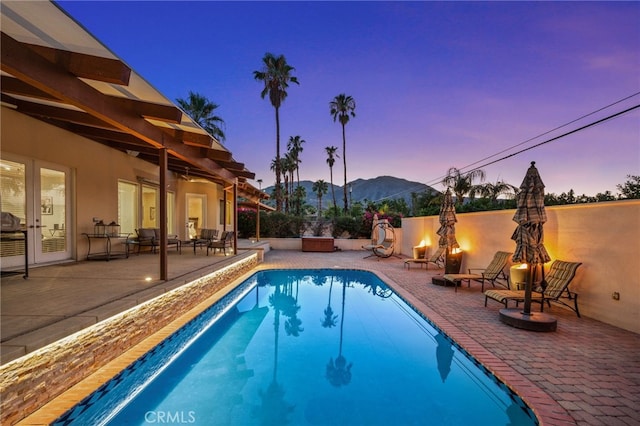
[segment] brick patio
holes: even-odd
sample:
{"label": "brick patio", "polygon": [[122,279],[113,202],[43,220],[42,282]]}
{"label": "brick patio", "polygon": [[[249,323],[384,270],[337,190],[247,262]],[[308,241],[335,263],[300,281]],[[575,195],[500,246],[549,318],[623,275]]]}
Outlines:
{"label": "brick patio", "polygon": [[[456,293],[453,288],[432,285],[430,277],[440,272],[417,267],[405,268],[402,259],[393,257],[387,259],[365,258],[366,252],[350,251],[327,253],[308,253],[273,249],[265,254],[265,261],[257,268],[312,268],[333,267],[363,269],[375,272],[465,349],[505,382],[531,405],[542,424],[555,425],[567,424],[590,425],[640,425],[640,336],[586,317],[578,318],[573,312],[554,306],[549,310],[558,320],[558,331],[551,333],[537,333],[520,330],[502,324],[497,317],[501,304],[490,302],[486,309],[479,284],[460,287]],[[90,263],[34,269],[30,280],[19,281],[17,277],[3,282],[2,321],[4,336],[7,324],[16,324],[20,319],[11,316],[10,306],[19,304],[30,309],[62,308],[69,310],[74,306],[68,300],[78,299],[74,305],[105,305],[104,297],[111,297],[110,306],[115,307],[121,293],[123,307],[128,306],[144,292],[149,294],[161,292],[167,285],[155,282],[142,289],[140,282],[125,278],[128,272],[142,268],[140,263],[154,261],[151,255],[105,263]],[[217,262],[231,260],[218,257],[207,259],[199,253],[195,255],[173,257],[188,266],[179,268],[176,261],[170,260],[176,280],[185,281],[184,268],[216,268]],[[56,280],[56,287],[69,293],[57,292],[55,300],[42,291],[28,291],[36,285],[45,288]],[[116,267],[119,272],[112,278],[102,276],[99,269]],[[59,312],[60,316],[73,317],[73,312]],[[101,291],[82,291],[93,286]]]}

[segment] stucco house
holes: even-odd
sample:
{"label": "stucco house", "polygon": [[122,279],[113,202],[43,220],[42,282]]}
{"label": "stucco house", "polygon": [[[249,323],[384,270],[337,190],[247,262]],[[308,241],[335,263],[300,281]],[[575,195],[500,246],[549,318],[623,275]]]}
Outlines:
{"label": "stucco house", "polygon": [[[53,2],[2,1],[1,80],[1,209],[20,218],[27,240],[2,238],[2,270],[21,267],[25,261],[25,242],[29,266],[87,258],[90,242],[86,234],[95,233],[96,224],[118,224],[113,233],[134,236],[137,228],[160,228],[162,237],[173,234],[186,241],[202,228],[234,230],[236,205],[238,197],[257,203],[267,196],[248,182],[256,177],[221,144]],[[166,259],[166,247],[161,246],[161,258]],[[112,243],[122,245],[125,239]]]}

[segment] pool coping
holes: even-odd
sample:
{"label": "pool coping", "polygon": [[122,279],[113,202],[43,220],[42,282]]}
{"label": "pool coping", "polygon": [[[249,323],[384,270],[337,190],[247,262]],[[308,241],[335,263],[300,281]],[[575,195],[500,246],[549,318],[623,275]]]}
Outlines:
{"label": "pool coping", "polygon": [[[576,425],[575,421],[564,408],[542,389],[490,352],[457,326],[430,308],[384,273],[377,271],[367,271],[372,273],[389,285],[397,294],[444,332],[461,348],[482,364],[490,373],[494,375],[525,402],[533,412],[540,425]],[[62,393],[17,423],[19,425],[35,425],[50,424],[133,363],[154,347],[226,295],[244,281],[259,271],[283,269],[259,264],[253,269],[242,274],[188,311],[126,351]],[[324,269],[359,270],[366,271],[360,268],[329,267]],[[309,268],[285,268],[293,270],[300,270]]]}

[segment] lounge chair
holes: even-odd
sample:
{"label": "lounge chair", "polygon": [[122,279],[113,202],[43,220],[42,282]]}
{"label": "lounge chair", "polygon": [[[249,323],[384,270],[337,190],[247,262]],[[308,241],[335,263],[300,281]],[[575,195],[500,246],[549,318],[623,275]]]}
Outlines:
{"label": "lounge chair", "polygon": [[218,249],[224,252],[226,257],[227,252],[226,248],[231,248],[233,245],[234,235],[234,231],[223,231],[223,232],[219,240],[213,241],[208,244],[207,249],[207,257],[209,254],[209,250],[213,250],[214,255]]}
{"label": "lounge chair", "polygon": [[[499,279],[503,279],[508,283],[508,279],[504,272],[504,270],[512,254],[509,252],[497,251],[489,265],[485,268],[472,268],[468,269],[468,274],[444,274],[443,279],[453,284],[456,291],[461,282],[467,281],[469,288],[471,281],[476,281],[481,283],[481,291],[484,291],[485,282],[491,283],[494,288],[496,283]],[[483,271],[478,273],[474,273],[471,271]]]}
{"label": "lounge chair", "polygon": [[[566,306],[575,312],[578,317],[580,317],[577,300],[578,294],[569,290],[568,287],[575,276],[577,268],[582,264],[579,262],[568,262],[560,260],[555,260],[551,265],[549,271],[543,281],[544,289],[540,288],[536,291],[532,291],[531,300],[541,304],[541,312],[543,311],[545,301],[550,308],[551,302],[555,302]],[[485,306],[487,306],[487,300],[492,299],[502,303],[507,309],[509,301],[515,301],[516,306],[525,299],[525,290],[521,289],[491,289],[484,292],[485,296]],[[566,299],[573,302],[572,305],[561,299]]]}
{"label": "lounge chair", "polygon": [[427,271],[429,264],[434,264],[437,268],[441,269],[444,267],[445,253],[445,247],[438,247],[431,257],[427,257],[427,252],[425,249],[425,255],[423,258],[413,259],[406,259],[403,264],[409,268],[412,263],[421,265],[425,263]]}
{"label": "lounge chair", "polygon": [[370,257],[374,255],[379,257],[386,258],[393,255],[395,242],[395,233],[393,227],[386,219],[381,219],[374,227],[372,231],[372,238],[370,244],[361,246],[363,249],[372,251],[372,254],[366,257]]}

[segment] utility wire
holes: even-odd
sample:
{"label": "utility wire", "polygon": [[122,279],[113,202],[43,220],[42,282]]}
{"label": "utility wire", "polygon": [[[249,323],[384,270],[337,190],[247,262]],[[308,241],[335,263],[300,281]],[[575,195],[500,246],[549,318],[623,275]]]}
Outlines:
{"label": "utility wire", "polygon": [[514,156],[532,149],[570,135],[574,133],[578,132],[597,125],[604,123],[604,122],[625,114],[636,109],[640,108],[640,103],[627,109],[613,114],[596,121],[560,135],[539,143],[526,148],[516,152],[500,158],[470,170],[465,173],[469,173],[479,169]]}
{"label": "utility wire", "polygon": [[525,144],[560,129],[600,112],[625,101],[636,96],[640,95],[640,91],[632,94],[617,101],[611,103],[596,110],[581,116],[564,124],[558,126],[554,128],[510,147],[504,149],[495,154],[489,156],[479,160],[475,162],[457,169],[461,171],[477,164],[483,161],[487,160],[510,150],[517,147]]}
{"label": "utility wire", "polygon": [[[605,122],[634,110],[640,108],[640,104],[638,104],[619,112],[613,114],[557,136],[539,143],[486,163],[462,173],[463,175],[515,156],[527,151],[570,135]],[[640,95],[640,91],[635,93],[580,117],[555,128],[498,152],[461,168],[460,171],[501,154],[543,136],[574,123],[613,106],[631,98]],[[408,189],[395,194],[373,201],[377,202],[385,199],[392,198],[412,190]],[[447,176],[441,176],[430,181],[425,185],[429,186],[440,182]]]}

